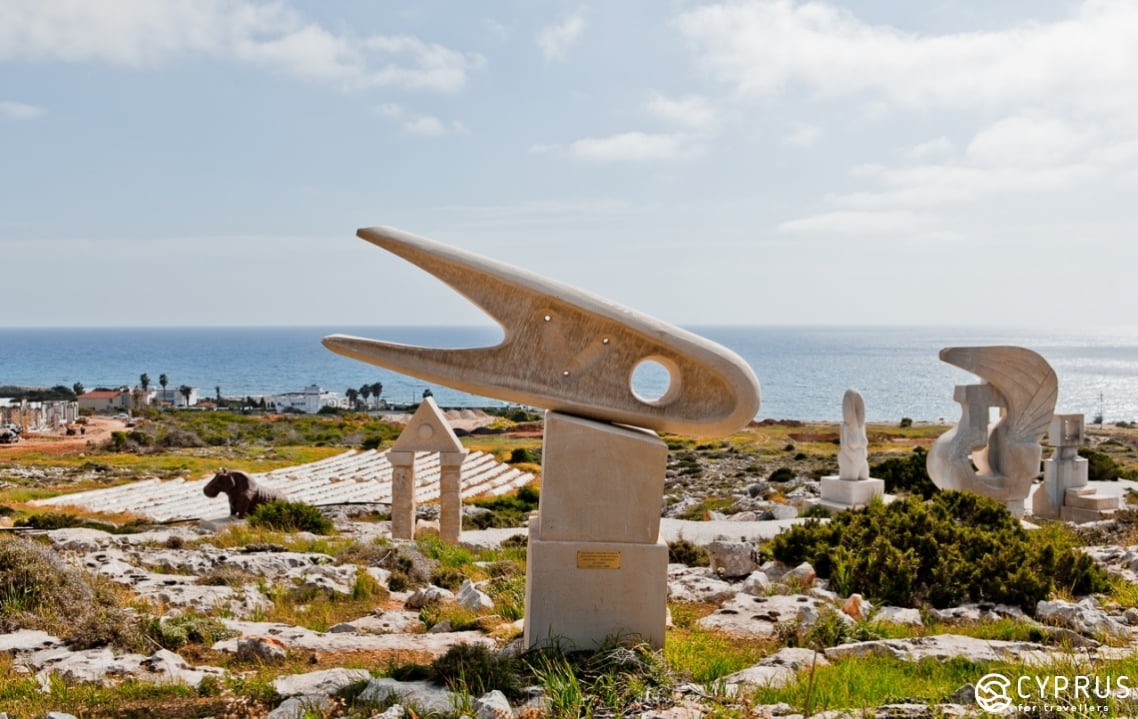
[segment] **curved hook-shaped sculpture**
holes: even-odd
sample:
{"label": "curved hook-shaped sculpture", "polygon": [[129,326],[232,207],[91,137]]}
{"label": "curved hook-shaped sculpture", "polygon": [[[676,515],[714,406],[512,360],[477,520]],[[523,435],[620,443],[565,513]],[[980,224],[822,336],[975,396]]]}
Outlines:
{"label": "curved hook-shaped sculpture", "polygon": [[[504,340],[495,347],[463,349],[423,348],[342,335],[327,336],[322,343],[336,353],[463,391],[580,416],[682,434],[705,436],[728,434],[748,424],[759,408],[759,383],[749,366],[735,353],[702,337],[576,289],[517,268],[391,228],[376,227],[359,230],[358,236],[411,262],[446,283],[482,309],[504,329]],[[631,382],[633,373],[644,361],[654,361],[667,369],[671,383],[660,399],[648,400],[635,395]]]}
{"label": "curved hook-shaped sculpture", "polygon": [[[978,385],[961,385],[956,388],[956,399],[962,406],[962,419],[954,428],[937,439],[930,450],[927,463],[931,479],[939,488],[970,491],[1004,501],[1014,512],[1021,513],[1033,479],[1039,475],[1042,449],[1039,443],[1046,431],[1053,415],[1058,393],[1057,375],[1045,359],[1031,350],[1009,346],[946,348],[939,353],[942,360],[980,376],[988,382]],[[1001,419],[988,431],[988,414],[991,406],[1000,407]]]}

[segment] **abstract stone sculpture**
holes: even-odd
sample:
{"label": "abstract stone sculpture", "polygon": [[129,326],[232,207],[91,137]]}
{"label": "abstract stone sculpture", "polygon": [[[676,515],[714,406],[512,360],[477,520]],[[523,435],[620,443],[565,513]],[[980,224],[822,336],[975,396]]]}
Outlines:
{"label": "abstract stone sculpture", "polygon": [[213,498],[224,492],[228,498],[231,516],[243,518],[254,510],[257,506],[274,501],[286,501],[286,496],[279,492],[259,485],[247,474],[241,471],[221,468],[203,489],[203,493],[208,497]]}
{"label": "abstract stone sculpture", "polygon": [[840,447],[838,455],[839,476],[826,476],[821,479],[821,506],[838,510],[867,505],[874,497],[884,496],[884,480],[870,478],[867,456],[868,442],[866,431],[864,401],[857,390],[848,389],[843,396],[843,420],[840,426]]}
{"label": "abstract stone sculpture", "polygon": [[[498,346],[455,350],[407,346],[339,335],[324,338],[324,345],[341,354],[460,390],[547,410],[543,454],[543,483],[538,516],[531,519],[527,567],[525,643],[529,647],[552,644],[591,648],[618,634],[637,635],[654,646],[663,646],[666,614],[667,545],[659,537],[659,509],[662,504],[667,448],[652,430],[700,436],[723,435],[747,425],[759,408],[759,385],[751,369],[734,353],[701,337],[607,301],[516,268],[389,228],[360,229],[359,236],[412,262],[460,292],[500,324],[505,336]],[[646,361],[663,366],[669,375],[669,388],[656,400],[642,399],[632,390],[632,373]]]}
{"label": "abstract stone sculpture", "polygon": [[[940,489],[968,491],[1002,501],[1015,516],[1023,516],[1033,480],[1039,476],[1042,453],[1040,442],[1053,416],[1058,390],[1056,373],[1040,355],[1025,348],[1008,346],[945,348],[940,353],[940,359],[988,380],[981,384],[956,386],[954,398],[962,407],[962,417],[958,424],[935,441],[928,454],[927,467],[931,479]],[[999,407],[1000,419],[989,429],[989,409]]]}

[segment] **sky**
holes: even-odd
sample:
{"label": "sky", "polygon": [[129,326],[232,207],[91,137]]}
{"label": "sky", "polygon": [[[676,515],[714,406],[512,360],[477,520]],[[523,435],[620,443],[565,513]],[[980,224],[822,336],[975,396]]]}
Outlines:
{"label": "sky", "polygon": [[0,327],[235,325],[460,325],[489,323],[476,308],[415,267],[355,237],[356,228],[386,224],[535,272],[677,325],[1007,325],[1053,327],[1134,325],[1138,234],[1138,3],[1127,0],[740,1],[620,0],[613,2],[289,0],[0,0],[0,285],[6,305]]}

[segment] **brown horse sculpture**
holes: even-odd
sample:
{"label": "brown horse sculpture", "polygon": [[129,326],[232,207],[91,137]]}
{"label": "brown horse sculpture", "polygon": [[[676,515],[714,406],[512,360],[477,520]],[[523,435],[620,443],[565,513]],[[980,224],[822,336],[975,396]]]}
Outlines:
{"label": "brown horse sculpture", "polygon": [[203,489],[203,493],[210,498],[216,497],[219,493],[225,493],[228,497],[231,517],[243,518],[259,505],[275,501],[286,501],[285,495],[277,491],[260,486],[246,473],[236,470],[229,470],[221,468]]}

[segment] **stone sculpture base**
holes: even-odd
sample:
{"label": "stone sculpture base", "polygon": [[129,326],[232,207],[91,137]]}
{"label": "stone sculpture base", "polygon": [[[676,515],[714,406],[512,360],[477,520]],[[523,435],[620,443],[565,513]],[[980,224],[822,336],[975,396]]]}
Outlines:
{"label": "stone sculpture base", "polygon": [[659,530],[667,452],[666,445],[652,432],[550,412],[546,415],[543,454],[543,476],[539,515],[531,520],[527,561],[525,643],[527,647],[559,645],[567,649],[593,649],[615,636],[633,635],[657,648],[664,646],[667,588],[667,545],[660,539]]}
{"label": "stone sculpture base", "polygon": [[531,522],[527,561],[525,640],[527,646],[559,646],[566,650],[595,649],[608,639],[632,635],[654,647],[663,647],[665,639],[668,547],[662,539],[653,544],[629,543],[551,541],[535,538],[540,532],[540,521],[536,518]]}
{"label": "stone sculpture base", "polygon": [[866,506],[874,497],[884,497],[884,480],[873,478],[861,480],[854,480],[842,479],[838,476],[823,476],[821,480],[821,497],[820,506],[837,511]]}
{"label": "stone sculpture base", "polygon": [[1120,497],[1101,494],[1088,485],[1088,461],[1081,457],[1062,458],[1044,460],[1044,484],[1038,487],[1032,498],[1033,516],[1043,518],[1056,518],[1077,523],[1085,523],[1110,518],[1120,506]]}

